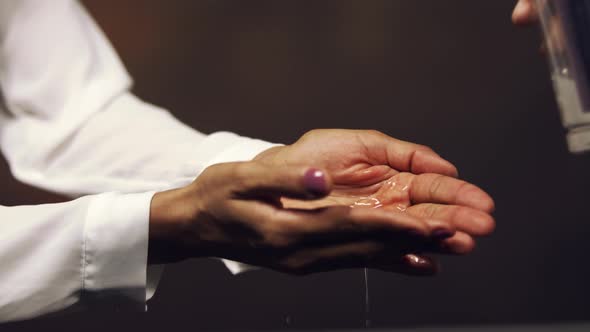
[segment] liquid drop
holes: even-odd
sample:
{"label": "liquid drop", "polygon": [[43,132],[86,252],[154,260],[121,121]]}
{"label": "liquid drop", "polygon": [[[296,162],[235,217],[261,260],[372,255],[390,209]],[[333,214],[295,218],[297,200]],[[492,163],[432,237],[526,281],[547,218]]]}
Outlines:
{"label": "liquid drop", "polygon": [[365,328],[367,328],[371,327],[370,310],[370,306],[369,285],[369,272],[368,268],[364,268],[365,293]]}

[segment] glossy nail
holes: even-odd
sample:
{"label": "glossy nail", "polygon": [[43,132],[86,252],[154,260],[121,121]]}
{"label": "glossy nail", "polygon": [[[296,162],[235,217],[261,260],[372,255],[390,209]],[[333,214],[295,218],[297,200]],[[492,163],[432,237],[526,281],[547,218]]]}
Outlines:
{"label": "glossy nail", "polygon": [[437,263],[431,259],[427,257],[423,257],[418,255],[412,254],[408,254],[404,256],[405,263],[409,270],[410,274],[420,276],[430,276],[434,275],[439,271],[439,267]]}
{"label": "glossy nail", "polygon": [[419,256],[413,254],[409,254],[405,256],[406,261],[411,265],[417,267],[430,266],[431,264],[431,262]]}
{"label": "glossy nail", "polygon": [[304,184],[307,190],[314,195],[321,196],[328,194],[328,189],[324,172],[313,168],[307,171],[304,176]]}

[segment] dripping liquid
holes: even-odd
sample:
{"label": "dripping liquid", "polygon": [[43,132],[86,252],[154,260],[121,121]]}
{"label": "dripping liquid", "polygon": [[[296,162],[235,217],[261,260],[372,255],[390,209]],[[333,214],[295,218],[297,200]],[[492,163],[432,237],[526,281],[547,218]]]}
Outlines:
{"label": "dripping liquid", "polygon": [[370,306],[369,285],[369,272],[368,268],[364,268],[364,275],[365,295],[365,327],[367,328],[371,327]]}
{"label": "dripping liquid", "polygon": [[[392,205],[401,212],[406,212],[409,205],[407,194],[410,187],[406,184],[395,181],[386,181],[377,195],[366,197],[362,197],[351,205],[351,208],[371,208],[376,209],[384,207],[386,205]],[[366,329],[372,326],[371,315],[369,277],[369,268],[364,268],[363,272],[365,297],[364,300],[364,323]]]}

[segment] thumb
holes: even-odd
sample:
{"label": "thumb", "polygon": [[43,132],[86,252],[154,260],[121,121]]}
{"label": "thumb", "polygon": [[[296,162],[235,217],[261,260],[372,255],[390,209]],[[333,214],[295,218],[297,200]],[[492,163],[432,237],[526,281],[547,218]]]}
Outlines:
{"label": "thumb", "polygon": [[536,10],[532,0],[519,0],[513,11],[512,16],[512,20],[515,24],[520,25],[526,25],[535,22],[537,18]]}
{"label": "thumb", "polygon": [[323,170],[316,168],[304,166],[276,166],[255,162],[247,162],[240,165],[236,173],[239,178],[236,190],[243,195],[248,196],[273,196],[275,197],[284,196],[297,199],[318,199],[324,197],[330,193],[332,186],[332,182],[330,176]]}

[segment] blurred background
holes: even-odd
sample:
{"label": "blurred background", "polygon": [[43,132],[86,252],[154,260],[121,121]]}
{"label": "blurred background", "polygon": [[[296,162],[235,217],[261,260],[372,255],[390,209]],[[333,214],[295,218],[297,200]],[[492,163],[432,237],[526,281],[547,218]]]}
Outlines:
{"label": "blurred background", "polygon": [[[482,242],[470,257],[443,257],[443,272],[435,278],[417,279],[370,271],[371,319],[375,328],[572,322],[589,320],[590,270],[590,206],[590,157],[568,155],[545,60],[539,51],[541,37],[537,28],[518,30],[509,22],[514,0],[477,1],[465,0],[197,0],[193,1],[123,0],[89,0],[83,1],[114,44],[135,80],[135,92],[146,100],[166,108],[183,121],[205,133],[226,130],[275,142],[289,143],[312,128],[375,128],[395,137],[429,145],[458,166],[462,177],[488,190],[497,202],[497,233]],[[4,325],[2,331],[134,329],[143,331],[178,330],[227,330],[359,328],[364,326],[364,289],[362,269],[303,277],[292,277],[265,270],[232,277],[219,262],[202,259],[168,266],[147,314],[85,312]],[[5,205],[57,202],[62,198],[21,185],[11,178],[4,161],[0,167],[1,202]]]}

